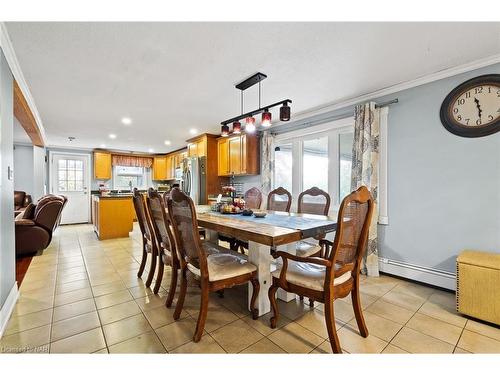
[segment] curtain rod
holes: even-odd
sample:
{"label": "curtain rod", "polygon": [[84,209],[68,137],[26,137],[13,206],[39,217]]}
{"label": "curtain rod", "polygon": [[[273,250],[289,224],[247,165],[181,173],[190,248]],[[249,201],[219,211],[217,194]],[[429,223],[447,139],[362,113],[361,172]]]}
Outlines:
{"label": "curtain rod", "polygon": [[[301,123],[294,126],[286,127],[286,125],[281,126],[271,130],[271,134],[274,135],[282,134],[291,131],[300,130],[311,126],[318,125],[332,121],[340,120],[348,118],[353,116],[353,112],[345,113],[346,112],[339,114],[320,119],[309,121],[305,121]],[[398,98],[396,98],[391,100],[374,105],[377,108],[381,108],[389,106],[389,105],[399,103]]]}
{"label": "curtain rod", "polygon": [[398,98],[395,98],[395,99],[385,102],[378,104],[375,105],[376,108],[380,108],[388,106],[392,104],[394,104],[398,103]]}

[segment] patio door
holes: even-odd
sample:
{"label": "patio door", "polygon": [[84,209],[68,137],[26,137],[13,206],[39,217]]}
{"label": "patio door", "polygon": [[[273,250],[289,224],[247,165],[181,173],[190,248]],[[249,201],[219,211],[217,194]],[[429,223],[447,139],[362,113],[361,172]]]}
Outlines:
{"label": "patio door", "polygon": [[64,195],[69,199],[62,213],[61,224],[89,223],[90,201],[90,186],[89,169],[89,155],[54,153],[51,158],[50,172],[51,178],[51,193],[59,195]]}

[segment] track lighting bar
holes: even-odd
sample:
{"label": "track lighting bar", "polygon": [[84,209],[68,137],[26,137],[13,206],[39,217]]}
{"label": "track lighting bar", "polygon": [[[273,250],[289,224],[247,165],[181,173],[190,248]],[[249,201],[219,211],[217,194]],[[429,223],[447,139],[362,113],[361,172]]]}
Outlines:
{"label": "track lighting bar", "polygon": [[245,119],[247,117],[251,117],[257,114],[259,114],[274,107],[285,104],[292,103],[291,99],[286,99],[272,104],[271,105],[263,106],[260,108],[232,118],[221,122],[222,125],[226,125],[242,119]]}

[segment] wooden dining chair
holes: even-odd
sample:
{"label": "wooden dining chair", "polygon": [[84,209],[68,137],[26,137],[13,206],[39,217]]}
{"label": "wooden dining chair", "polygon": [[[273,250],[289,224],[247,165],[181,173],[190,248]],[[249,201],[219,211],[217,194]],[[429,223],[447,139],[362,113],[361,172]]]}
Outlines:
{"label": "wooden dining chair", "polygon": [[201,240],[198,234],[198,228],[195,208],[192,199],[177,188],[171,191],[170,197],[167,202],[167,209],[172,226],[179,256],[181,285],[173,319],[178,320],[182,310],[187,289],[187,278],[189,272],[199,284],[201,288],[201,304],[195,332],[193,339],[196,343],[201,339],[207,316],[209,297],[209,292],[222,290],[233,286],[252,282],[253,291],[250,303],[253,318],[257,320],[258,312],[255,308],[255,303],[260,287],[257,277],[257,267],[248,261],[246,257],[238,253]]}
{"label": "wooden dining chair", "polygon": [[158,255],[159,265],[154,288],[153,290],[156,295],[159,291],[163,276],[165,265],[171,267],[171,276],[169,289],[165,305],[170,308],[175,294],[177,280],[177,276],[179,268],[179,263],[176,250],[174,237],[170,226],[170,222],[166,212],[164,202],[162,197],[154,188],[149,188],[146,200],[146,205],[156,237],[156,241],[158,246]]}
{"label": "wooden dining chair", "polygon": [[249,209],[260,209],[262,202],[262,193],[258,188],[254,187],[252,187],[244,193],[244,195],[245,207]]}
{"label": "wooden dining chair", "polygon": [[367,244],[369,228],[373,212],[373,199],[368,189],[364,185],[344,198],[339,210],[335,240],[331,242],[327,240],[321,240],[325,246],[326,250],[324,257],[302,257],[279,251],[272,256],[276,258],[281,257],[282,263],[272,274],[272,285],[268,293],[274,316],[270,320],[271,327],[276,328],[279,313],[275,295],[278,288],[324,303],[324,311],[327,329],[333,353],[341,353],[341,346],[335,328],[334,300],[338,298],[344,298],[351,292],[352,303],[356,320],[361,336],[368,337],[368,332],[362,312],[359,291],[360,271],[361,261]]}
{"label": "wooden dining chair", "polygon": [[147,255],[151,253],[150,267],[145,285],[148,287],[151,285],[154,275],[158,254],[157,246],[154,231],[148,215],[143,194],[136,188],[134,188],[133,195],[133,202],[142,237],[142,257],[137,276],[141,279],[147,260]]}
{"label": "wooden dining chair", "polygon": [[[278,187],[270,192],[268,195],[267,206],[267,210],[274,211],[278,211],[289,212],[291,207],[292,199],[292,194],[282,187]],[[285,200],[275,199],[278,197],[282,197],[285,196]]]}
{"label": "wooden dining chair", "polygon": [[[327,216],[329,211],[331,200],[330,195],[317,187],[313,187],[300,193],[298,199],[298,213],[305,214],[310,214]],[[318,243],[314,243],[311,241],[306,240],[297,242],[296,256],[318,256],[321,252],[321,247]],[[319,236],[314,239],[318,241],[325,236]]]}

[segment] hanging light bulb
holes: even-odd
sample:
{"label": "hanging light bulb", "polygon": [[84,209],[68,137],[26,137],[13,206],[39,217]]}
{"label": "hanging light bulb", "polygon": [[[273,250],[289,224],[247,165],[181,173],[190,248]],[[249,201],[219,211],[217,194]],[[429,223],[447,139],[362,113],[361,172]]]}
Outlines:
{"label": "hanging light bulb", "polygon": [[251,133],[253,133],[254,132],[256,128],[255,127],[255,118],[253,117],[247,117],[245,120],[246,125],[245,128],[246,132]]}
{"label": "hanging light bulb", "polygon": [[229,134],[229,127],[226,125],[222,125],[221,128],[221,136],[223,137],[227,137]]}
{"label": "hanging light bulb", "polygon": [[280,106],[280,120],[283,121],[289,121],[290,119],[290,107],[289,107],[287,102],[285,102],[281,108]]}
{"label": "hanging light bulb", "polygon": [[234,123],[233,121],[233,133],[236,134],[240,134],[241,132],[241,123],[239,121],[235,121]]}
{"label": "hanging light bulb", "polygon": [[270,113],[267,108],[262,114],[262,123],[261,121],[262,126],[267,127],[271,126],[271,113]]}

